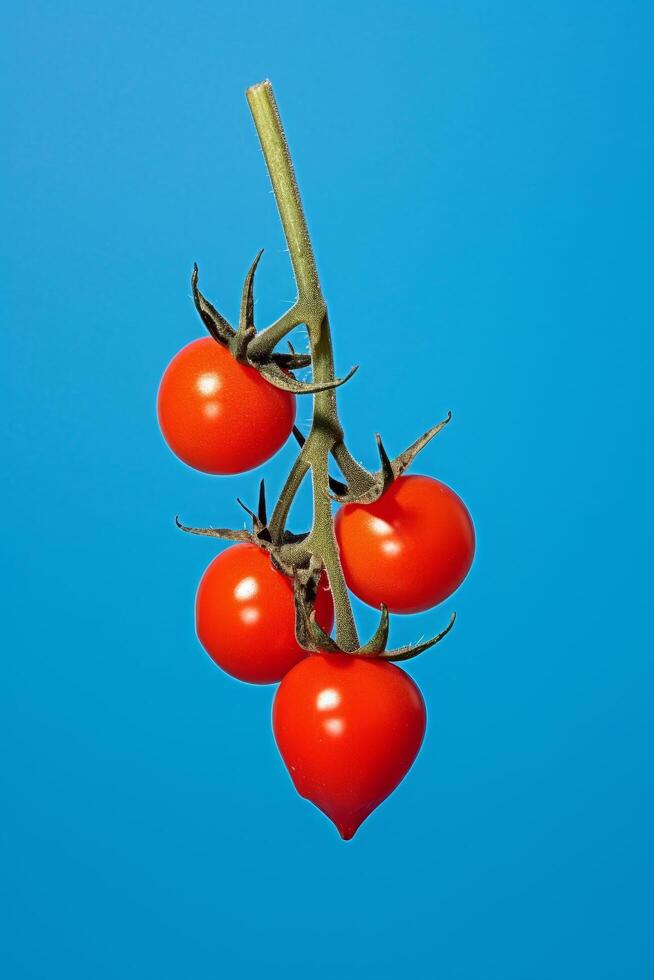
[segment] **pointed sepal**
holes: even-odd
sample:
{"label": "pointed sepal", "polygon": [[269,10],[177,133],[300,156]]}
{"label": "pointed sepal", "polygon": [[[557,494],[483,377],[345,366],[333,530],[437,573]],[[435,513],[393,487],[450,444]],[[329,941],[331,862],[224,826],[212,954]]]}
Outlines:
{"label": "pointed sepal", "polygon": [[381,496],[394,480],[403,474],[421,450],[449,423],[453,415],[449,411],[447,417],[439,423],[428,430],[405,450],[393,459],[389,459],[379,434],[376,437],[378,451],[380,458],[381,468],[373,474],[373,481],[367,489],[360,493],[356,494],[347,489],[345,493],[330,495],[334,501],[341,504],[349,503],[372,504]]}
{"label": "pointed sepal", "polygon": [[446,628],[434,637],[427,641],[390,650],[383,651],[379,655],[382,659],[393,662],[405,661],[413,658],[440,642],[451,630],[456,619],[456,614],[454,611]]}
{"label": "pointed sepal", "polygon": [[187,533],[217,538],[223,540],[245,542],[253,542],[253,535],[244,529],[238,530],[223,528],[212,528],[214,527],[201,528],[186,526],[180,521],[177,515],[175,521],[177,527]]}
{"label": "pointed sepal", "polygon": [[254,279],[257,267],[263,253],[263,248],[258,253],[249,269],[244,282],[242,293],[240,309],[239,324],[231,346],[232,352],[239,361],[245,361],[249,344],[256,334],[256,329],[254,323]]}
{"label": "pointed sepal", "polygon": [[258,504],[257,515],[258,519],[262,526],[266,527],[268,522],[267,517],[267,508],[266,501],[265,482],[263,478],[260,482]]}
{"label": "pointed sepal", "polygon": [[292,370],[303,368],[310,365],[312,359],[310,354],[298,354],[290,340],[286,340],[289,350],[289,354],[279,353],[274,353],[270,356],[270,360],[274,361],[278,366]]}
{"label": "pointed sepal", "polygon": [[387,607],[383,604],[381,604],[380,620],[376,630],[372,637],[357,651],[358,655],[365,656],[377,656],[384,653],[387,644],[389,629],[389,616]]}
{"label": "pointed sepal", "polygon": [[376,440],[381,466],[380,473],[384,486],[384,490],[392,482],[395,477],[392,464],[387,454],[380,435],[377,432],[376,436]]}
{"label": "pointed sepal", "polygon": [[440,433],[451,420],[452,416],[452,412],[448,411],[446,418],[428,430],[416,440],[405,450],[393,459],[391,464],[393,472],[395,478],[403,474],[421,450],[439,433]]}
{"label": "pointed sepal", "polygon": [[191,281],[194,302],[197,310],[206,328],[212,337],[220,344],[227,346],[235,335],[235,331],[228,322],[203,295],[198,288],[198,265],[194,263]]}
{"label": "pointed sepal", "polygon": [[358,365],[353,367],[343,378],[336,378],[329,382],[315,383],[305,383],[284,372],[273,360],[263,363],[254,365],[264,378],[276,388],[296,394],[313,394],[339,387],[347,382],[355,373],[358,369]]}
{"label": "pointed sepal", "polygon": [[310,366],[311,362],[311,354],[298,354],[293,352],[288,354],[282,353],[273,353],[269,359],[280,368],[290,370],[298,370]]}
{"label": "pointed sepal", "polygon": [[322,628],[317,622],[315,610],[312,610],[309,616],[308,623],[308,627],[313,649],[324,652],[340,652],[340,649],[336,643]]}
{"label": "pointed sepal", "polygon": [[296,600],[296,634],[301,645],[312,652],[321,651],[355,657],[359,656],[371,659],[377,658],[391,662],[398,662],[411,659],[434,646],[444,638],[453,627],[457,613],[453,613],[446,628],[436,636],[426,641],[389,650],[386,649],[389,629],[388,609],[382,604],[379,625],[370,640],[355,650],[343,650],[332,638],[327,635],[315,621],[315,612],[307,608],[300,595]]}
{"label": "pointed sepal", "polygon": [[272,538],[267,525],[267,514],[265,490],[265,483],[263,479],[260,482],[257,511],[255,512],[246,505],[241,499],[237,497],[237,502],[242,509],[248,514],[252,521],[252,536],[262,542],[271,542]]}

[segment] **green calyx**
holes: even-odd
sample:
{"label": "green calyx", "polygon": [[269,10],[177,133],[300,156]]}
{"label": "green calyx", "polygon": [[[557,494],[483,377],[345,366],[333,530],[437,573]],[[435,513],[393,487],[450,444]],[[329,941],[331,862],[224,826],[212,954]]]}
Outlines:
{"label": "green calyx", "polygon": [[[296,354],[293,350],[289,353],[268,353],[258,356],[252,345],[257,333],[254,323],[254,309],[253,288],[256,269],[263,253],[263,248],[257,255],[246,276],[242,292],[239,324],[236,331],[227,320],[200,291],[198,285],[198,266],[194,265],[191,283],[195,305],[204,324],[213,339],[228,349],[235,359],[256,369],[269,383],[278,388],[296,394],[312,394],[342,385],[348,381],[358,369],[356,365],[343,378],[321,383],[307,383],[300,381],[292,374],[293,370],[309,366],[311,362],[311,355]],[[294,322],[294,317],[288,316],[288,331],[299,325],[301,321]]]}

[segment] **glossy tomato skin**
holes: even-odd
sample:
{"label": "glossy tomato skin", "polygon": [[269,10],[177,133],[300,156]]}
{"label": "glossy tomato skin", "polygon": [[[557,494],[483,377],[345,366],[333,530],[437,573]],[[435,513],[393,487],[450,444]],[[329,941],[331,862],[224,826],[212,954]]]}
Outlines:
{"label": "glossy tomato skin", "polygon": [[[199,640],[212,659],[225,671],[240,680],[252,683],[264,684],[277,682],[307,654],[296,641],[293,588],[291,579],[273,567],[268,553],[253,544],[244,543],[228,547],[211,562],[201,579],[196,598],[196,629]],[[334,610],[327,577],[323,574],[316,599],[316,619],[328,633],[333,626]]]}
{"label": "glossy tomato skin", "polygon": [[164,373],[159,389],[157,406],[160,429],[170,449],[190,467],[212,474],[231,474],[246,471],[266,461],[284,444],[291,432],[295,417],[295,399],[294,394],[275,388],[254,369],[237,361],[227,349],[208,336],[191,342],[174,357]]}
{"label": "glossy tomato skin", "polygon": [[417,613],[440,603],[456,590],[470,570],[475,550],[475,531],[470,514],[456,493],[438,480],[425,476],[411,475],[397,478],[375,503],[369,505],[346,504],[336,514],[335,527],[345,579],[352,592],[363,601],[378,608],[382,602],[394,613]]}
{"label": "glossy tomato skin", "polygon": [[303,660],[286,675],[276,693],[273,705],[273,731],[280,752],[298,793],[311,801],[334,822],[343,839],[350,839],[364,820],[397,786],[409,770],[421,746],[426,726],[426,711],[422,696],[417,686],[403,670],[383,660],[335,654],[313,654]]}

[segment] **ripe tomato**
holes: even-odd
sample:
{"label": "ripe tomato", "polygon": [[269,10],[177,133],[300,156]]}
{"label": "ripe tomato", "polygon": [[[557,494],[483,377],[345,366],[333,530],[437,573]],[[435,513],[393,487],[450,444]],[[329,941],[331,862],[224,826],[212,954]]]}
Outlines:
{"label": "ripe tomato", "polygon": [[435,605],[451,595],[464,579],[472,563],[475,546],[475,535],[471,518],[463,502],[449,487],[433,478],[418,475],[398,477],[377,501],[369,505],[346,504],[336,514],[335,527],[345,579],[352,592],[365,602],[378,608],[383,602],[392,613],[415,613]]}
{"label": "ripe tomato", "polygon": [[397,786],[409,770],[421,746],[426,726],[426,710],[420,691],[410,677],[400,668],[382,660],[337,654],[314,654],[302,661],[285,676],[276,693],[273,705],[273,730],[279,750],[299,794],[311,801],[333,821],[343,839],[350,839],[364,820]]}
{"label": "ripe tomato", "polygon": [[[292,580],[274,568],[267,553],[255,545],[245,543],[228,547],[211,562],[201,579],[196,598],[196,626],[198,638],[213,660],[225,671],[240,680],[261,684],[277,682],[308,653],[299,646],[295,637],[295,612]],[[317,621],[327,633],[332,629],[334,616],[332,595],[324,572],[319,587],[315,606]]]}
{"label": "ripe tomato", "polygon": [[171,450],[188,465],[205,472],[215,474],[239,473],[257,466],[266,461],[282,446],[291,433],[295,417],[295,399],[294,394],[275,388],[254,369],[237,361],[227,349],[208,336],[191,342],[176,355],[165,370],[158,393],[158,415],[161,431]]}

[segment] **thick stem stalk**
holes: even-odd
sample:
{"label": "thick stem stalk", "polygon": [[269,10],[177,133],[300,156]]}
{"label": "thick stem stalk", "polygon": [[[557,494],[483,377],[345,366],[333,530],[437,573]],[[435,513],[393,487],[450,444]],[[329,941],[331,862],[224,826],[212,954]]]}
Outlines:
{"label": "thick stem stalk", "polygon": [[267,80],[248,89],[246,94],[258,133],[282,221],[300,297],[305,300],[315,296],[321,297],[319,281],[306,221],[289,151],[271,84]]}
{"label": "thick stem stalk", "polygon": [[[326,306],[321,290],[310,238],[288,147],[270,82],[265,81],[248,89],[247,97],[267,165],[286,238],[298,291],[295,314],[288,322],[306,323],[311,351],[314,382],[321,383],[334,380],[333,352]],[[301,453],[302,462],[293,468],[271,521],[277,534],[281,534],[290,505],[304,473],[310,468],[312,472],[314,503],[314,521],[307,543],[311,551],[321,559],[329,577],[335,606],[337,643],[344,650],[356,650],[360,644],[339,557],[328,490],[328,457],[333,448],[342,441],[343,433],[338,417],[334,389],[315,394],[311,430]],[[269,336],[265,330],[253,343],[259,342],[258,354],[281,339],[285,334],[278,329]]]}

